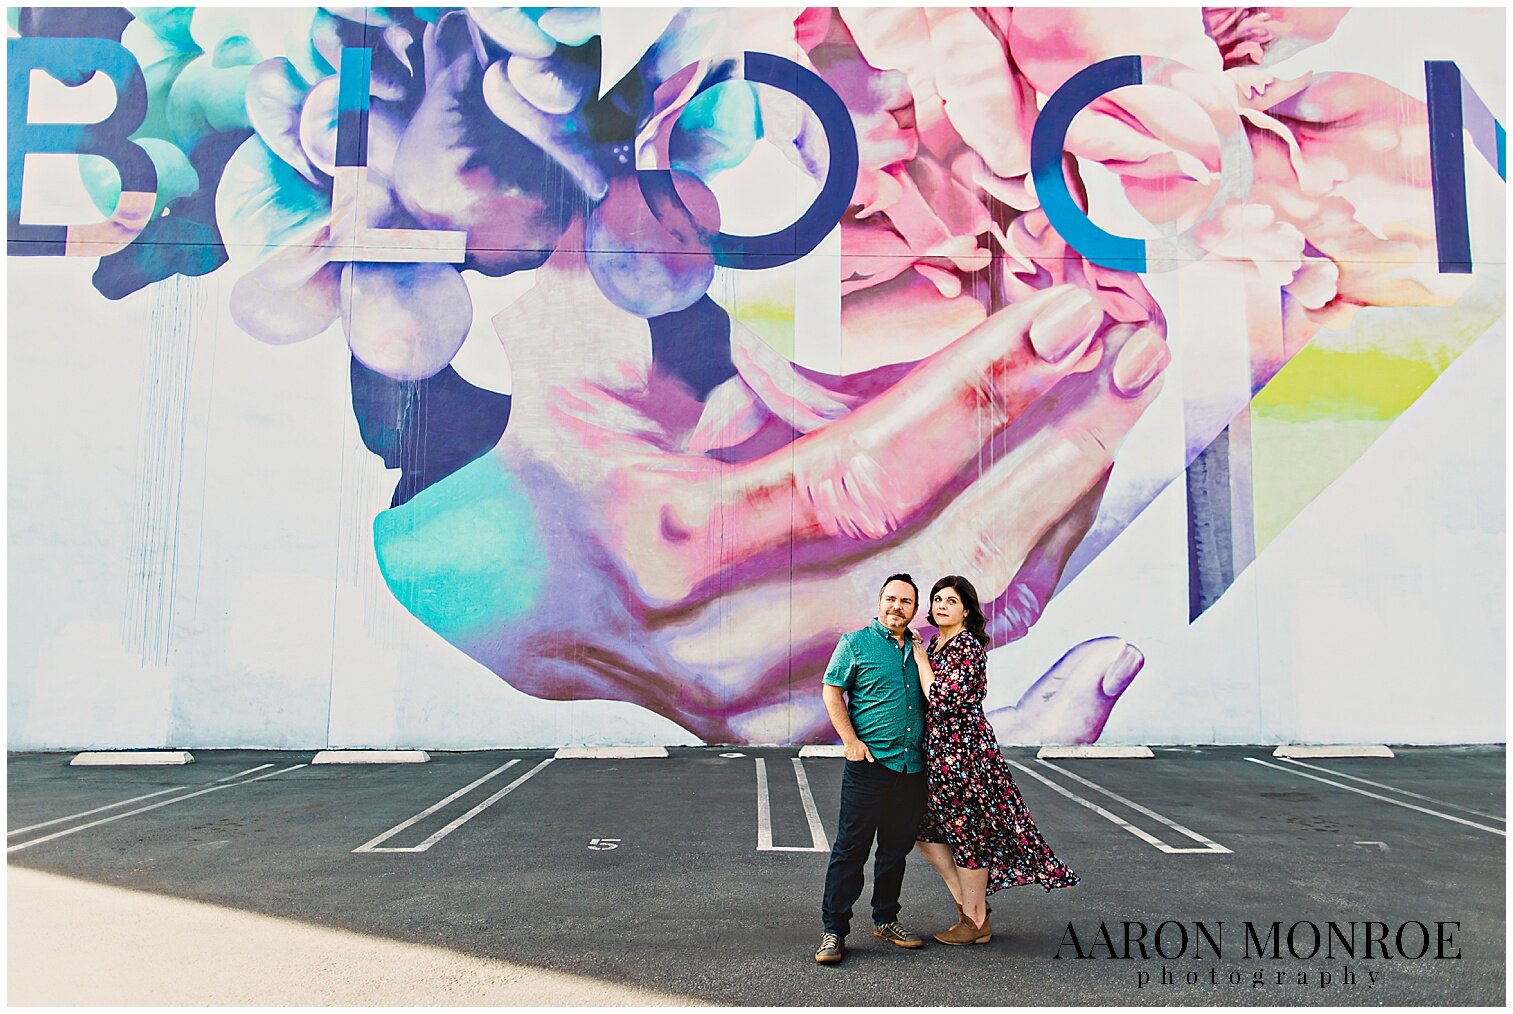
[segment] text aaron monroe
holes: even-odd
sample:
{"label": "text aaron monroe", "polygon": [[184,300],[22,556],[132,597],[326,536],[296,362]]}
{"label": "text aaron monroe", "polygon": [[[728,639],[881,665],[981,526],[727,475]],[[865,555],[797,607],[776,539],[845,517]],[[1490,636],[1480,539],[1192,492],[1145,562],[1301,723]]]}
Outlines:
{"label": "text aaron monroe", "polygon": [[[1229,938],[1240,937],[1240,960],[1298,960],[1460,960],[1459,921],[1407,921],[1394,925],[1380,921],[1317,922],[1311,921],[1257,923],[1247,920],[1236,931],[1230,923]],[[1068,923],[1053,958],[1136,960],[1163,959],[1224,960],[1227,923],[1223,921],[1185,923],[1169,919],[1153,926],[1140,921],[1098,922],[1096,929],[1078,931],[1073,923]],[[1203,974],[1186,965],[1173,970],[1161,965],[1159,985],[1243,983],[1247,977],[1235,969],[1223,977],[1215,966]],[[1347,966],[1343,974],[1320,970],[1315,974],[1320,987],[1331,985],[1337,976],[1342,985],[1355,985],[1358,978]],[[1296,971],[1289,981],[1287,973],[1275,970],[1276,984],[1309,985],[1307,971]],[[1137,971],[1138,989],[1154,983],[1151,971]],[[1368,988],[1377,982],[1380,972],[1362,969]],[[1252,987],[1268,984],[1266,974],[1256,970]]]}

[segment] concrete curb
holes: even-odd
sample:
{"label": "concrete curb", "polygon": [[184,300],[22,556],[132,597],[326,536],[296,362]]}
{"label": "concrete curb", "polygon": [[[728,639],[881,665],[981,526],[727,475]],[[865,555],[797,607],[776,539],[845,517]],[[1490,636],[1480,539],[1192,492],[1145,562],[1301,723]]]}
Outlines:
{"label": "concrete curb", "polygon": [[1272,756],[1282,758],[1321,758],[1374,757],[1391,758],[1395,756],[1392,750],[1384,745],[1363,744],[1353,745],[1288,745],[1277,746]]}
{"label": "concrete curb", "polygon": [[[1154,755],[1148,746],[1109,746],[1085,745],[1081,746],[1042,746],[1036,755],[1040,758],[1148,758]],[[811,745],[800,748],[799,758],[844,758],[844,747],[839,745]]]}
{"label": "concrete curb", "polygon": [[669,756],[666,748],[659,746],[649,747],[621,746],[619,747],[563,747],[558,749],[554,755],[554,759],[638,759],[665,758]]}
{"label": "concrete curb", "polygon": [[187,751],[152,751],[121,750],[117,751],[93,751],[81,752],[70,760],[70,766],[131,766],[154,765],[180,765],[194,763],[193,755]]}
{"label": "concrete curb", "polygon": [[828,758],[844,758],[844,746],[838,745],[810,745],[802,747],[799,752],[799,758],[821,757]]}
{"label": "concrete curb", "polygon": [[327,764],[373,764],[424,763],[430,760],[429,754],[421,750],[323,750],[315,754],[310,762],[312,765]]}
{"label": "concrete curb", "polygon": [[1154,755],[1149,747],[1144,745],[1130,746],[1112,746],[1083,745],[1079,746],[1049,746],[1041,747],[1036,755],[1038,759],[1112,758],[1150,758]]}

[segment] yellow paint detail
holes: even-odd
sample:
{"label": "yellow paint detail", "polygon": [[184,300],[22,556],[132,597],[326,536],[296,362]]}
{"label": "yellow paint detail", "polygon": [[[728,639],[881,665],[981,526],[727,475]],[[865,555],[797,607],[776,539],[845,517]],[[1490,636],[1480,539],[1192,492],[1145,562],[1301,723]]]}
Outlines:
{"label": "yellow paint detail", "polygon": [[1253,400],[1254,415],[1298,421],[1315,419],[1334,420],[1393,420],[1419,397],[1447,365],[1405,358],[1380,350],[1339,351],[1310,347],[1301,350]]}
{"label": "yellow paint detail", "polygon": [[1500,315],[1502,274],[1498,272],[1454,307],[1372,308],[1360,312],[1349,328],[1338,332],[1324,331],[1297,353],[1254,398],[1251,407],[1254,526],[1258,554],[1313,500],[1364,453]]}

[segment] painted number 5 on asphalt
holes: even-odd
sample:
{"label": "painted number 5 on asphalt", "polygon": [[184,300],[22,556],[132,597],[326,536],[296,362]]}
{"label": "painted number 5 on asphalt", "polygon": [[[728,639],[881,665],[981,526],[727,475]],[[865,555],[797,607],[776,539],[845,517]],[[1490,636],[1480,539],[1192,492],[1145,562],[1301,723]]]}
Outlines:
{"label": "painted number 5 on asphalt", "polygon": [[589,841],[588,848],[592,850],[607,850],[618,849],[621,839],[616,838],[594,838]]}

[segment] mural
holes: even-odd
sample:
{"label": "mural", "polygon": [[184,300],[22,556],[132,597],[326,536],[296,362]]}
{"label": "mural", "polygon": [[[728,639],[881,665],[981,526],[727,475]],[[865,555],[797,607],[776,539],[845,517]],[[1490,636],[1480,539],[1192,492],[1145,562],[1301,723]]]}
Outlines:
{"label": "mural", "polygon": [[[11,8],[7,252],[18,258],[84,259],[93,269],[61,298],[132,306],[139,293],[172,294],[170,358],[206,313],[224,313],[240,342],[347,344],[351,422],[389,501],[364,519],[362,554],[438,654],[457,652],[534,699],[633,703],[706,743],[814,742],[833,738],[817,688],[838,633],[864,623],[886,573],[969,574],[983,593],[995,646],[1024,641],[1079,581],[1111,602],[1139,592],[1097,576],[1099,559],[1164,495],[1182,498],[1187,537],[1166,559],[1184,575],[1183,624],[1201,625],[1291,522],[1503,316],[1505,252],[1477,247],[1506,173],[1501,80],[1474,79],[1461,65],[1502,31],[1405,39],[1392,82],[1359,71],[1348,8],[1065,9]],[[1094,742],[1149,662],[1140,640],[1095,612],[992,718],[1005,742]],[[461,369],[460,350],[494,335],[508,358],[508,390]],[[319,437],[282,428],[277,413],[241,423],[275,444]],[[289,483],[277,497],[317,508],[311,489]],[[177,621],[167,619],[154,652],[166,665]],[[1501,502],[1479,530],[1501,541]]]}

